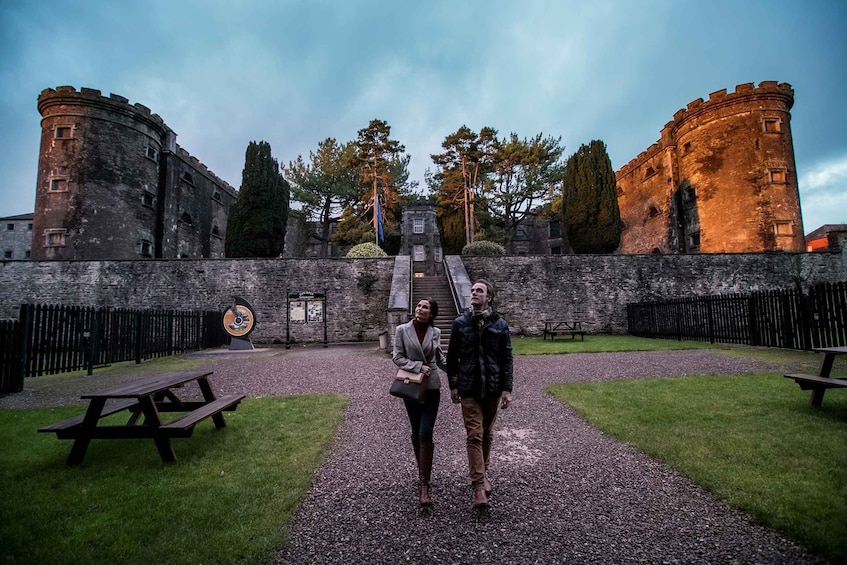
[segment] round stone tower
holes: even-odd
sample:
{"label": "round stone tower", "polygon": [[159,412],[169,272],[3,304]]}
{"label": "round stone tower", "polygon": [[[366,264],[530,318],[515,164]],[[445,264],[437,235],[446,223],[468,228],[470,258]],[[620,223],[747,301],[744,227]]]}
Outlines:
{"label": "round stone tower", "polygon": [[157,236],[155,232],[161,210],[157,210],[161,183],[159,161],[164,151],[175,152],[176,137],[160,117],[141,104],[130,105],[126,98],[113,94],[106,98],[97,90],[63,86],[42,91],[38,99],[38,109],[43,118],[38,168],[31,258],[35,260],[56,259],[138,259],[139,255],[152,257]]}
{"label": "round stone tower", "polygon": [[660,140],[617,172],[619,204],[624,225],[621,247],[622,253],[661,253],[804,251],[804,236],[790,124],[790,110],[794,101],[794,90],[787,83],[763,82],[756,88],[752,83],[739,85],[729,95],[725,89],[710,94],[708,101],[697,99],[678,111],[662,131]]}

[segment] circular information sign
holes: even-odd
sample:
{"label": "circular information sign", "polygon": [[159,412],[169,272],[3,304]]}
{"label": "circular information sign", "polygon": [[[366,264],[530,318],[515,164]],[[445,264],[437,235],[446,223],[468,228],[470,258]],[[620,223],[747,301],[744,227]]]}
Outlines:
{"label": "circular information sign", "polygon": [[236,304],[224,312],[223,319],[223,324],[225,332],[233,337],[243,337],[250,333],[253,329],[255,324],[255,316],[250,306],[243,304]]}

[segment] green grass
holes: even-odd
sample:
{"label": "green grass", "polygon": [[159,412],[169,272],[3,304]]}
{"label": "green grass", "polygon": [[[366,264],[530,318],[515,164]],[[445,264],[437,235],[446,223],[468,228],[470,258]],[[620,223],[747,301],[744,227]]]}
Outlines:
{"label": "green grass", "polygon": [[0,563],[264,563],[285,541],[286,528],[292,514],[308,488],[340,424],[347,399],[333,394],[243,400],[235,412],[225,412],[227,427],[218,432],[210,420],[199,423],[191,438],[172,440],[178,462],[163,464],[151,440],[92,441],[82,467],[67,467],[64,463],[73,442],[35,432],[39,427],[80,413],[81,407],[0,411]]}
{"label": "green grass", "polygon": [[578,338],[558,337],[553,340],[546,340],[541,337],[528,337],[512,336],[513,355],[522,355],[581,353],[614,352],[631,351],[653,351],[715,348],[716,346],[706,342],[653,339],[622,335],[586,335],[584,342]]}
{"label": "green grass", "polygon": [[664,461],[726,501],[836,563],[847,563],[847,394],[837,390],[826,392],[822,409],[816,410],[808,406],[809,393],[778,373],[738,376],[705,376],[570,384],[551,387],[550,392],[558,399],[574,407],[589,422],[614,437]]}

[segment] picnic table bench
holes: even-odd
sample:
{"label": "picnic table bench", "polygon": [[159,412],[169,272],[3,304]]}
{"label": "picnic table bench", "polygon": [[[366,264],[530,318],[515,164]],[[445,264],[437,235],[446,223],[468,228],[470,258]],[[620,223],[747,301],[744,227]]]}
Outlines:
{"label": "picnic table bench", "polygon": [[847,388],[847,378],[838,378],[830,376],[836,355],[847,355],[847,347],[843,346],[842,347],[817,348],[813,350],[823,354],[817,375],[799,374],[785,374],[784,377],[792,379],[800,386],[801,390],[811,390],[810,405],[816,408],[820,408],[826,390],[832,388]]}
{"label": "picnic table bench", "polygon": [[[90,402],[85,413],[42,427],[38,431],[44,433],[56,433],[58,439],[73,439],[74,443],[67,460],[68,465],[80,465],[92,439],[131,439],[148,438],[153,440],[163,461],[172,463],[177,459],[170,443],[170,438],[185,438],[190,437],[196,424],[211,416],[217,430],[226,426],[222,411],[234,411],[245,395],[230,395],[217,398],[211,388],[209,381],[212,371],[182,371],[134,381],[103,390],[80,395]],[[174,391],[196,381],[203,399],[181,400]],[[125,425],[101,424],[102,418],[128,410],[130,415]],[[164,412],[186,412],[183,416],[168,422],[163,421],[160,414]]]}
{"label": "picnic table bench", "polygon": [[582,327],[582,321],[570,321],[546,320],[543,332],[543,340],[545,340],[549,334],[552,342],[557,334],[570,335],[573,340],[578,334],[583,342],[586,332]]}

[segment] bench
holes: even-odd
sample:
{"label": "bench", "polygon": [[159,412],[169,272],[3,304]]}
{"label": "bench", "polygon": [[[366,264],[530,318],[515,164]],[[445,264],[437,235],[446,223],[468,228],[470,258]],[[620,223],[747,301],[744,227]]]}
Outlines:
{"label": "bench", "polygon": [[805,374],[785,374],[783,377],[792,379],[799,385],[802,390],[812,390],[813,392],[809,403],[816,408],[821,406],[825,390],[832,388],[847,388],[847,379],[836,378]]}
{"label": "bench", "polygon": [[552,342],[557,334],[566,335],[570,335],[573,340],[578,334],[583,342],[587,332],[582,329],[582,323],[579,321],[568,322],[570,321],[553,321],[549,320],[545,322],[545,326],[543,332],[543,339],[544,341],[549,334]]}
{"label": "bench", "polygon": [[226,426],[223,418],[216,417],[223,411],[234,411],[237,407],[238,403],[246,397],[246,395],[229,395],[217,399],[211,402],[207,403],[183,416],[161,426],[159,429],[165,431],[170,437],[190,437],[193,432],[194,426],[205,418],[213,417],[217,430]]}
{"label": "bench", "polygon": [[[51,424],[38,429],[38,432],[56,432],[59,439],[67,439],[62,437],[62,432],[75,429],[83,423],[86,414],[82,414]],[[133,410],[139,406],[138,400],[134,399],[125,399],[105,407],[101,413],[101,417],[105,417],[126,410]]]}

